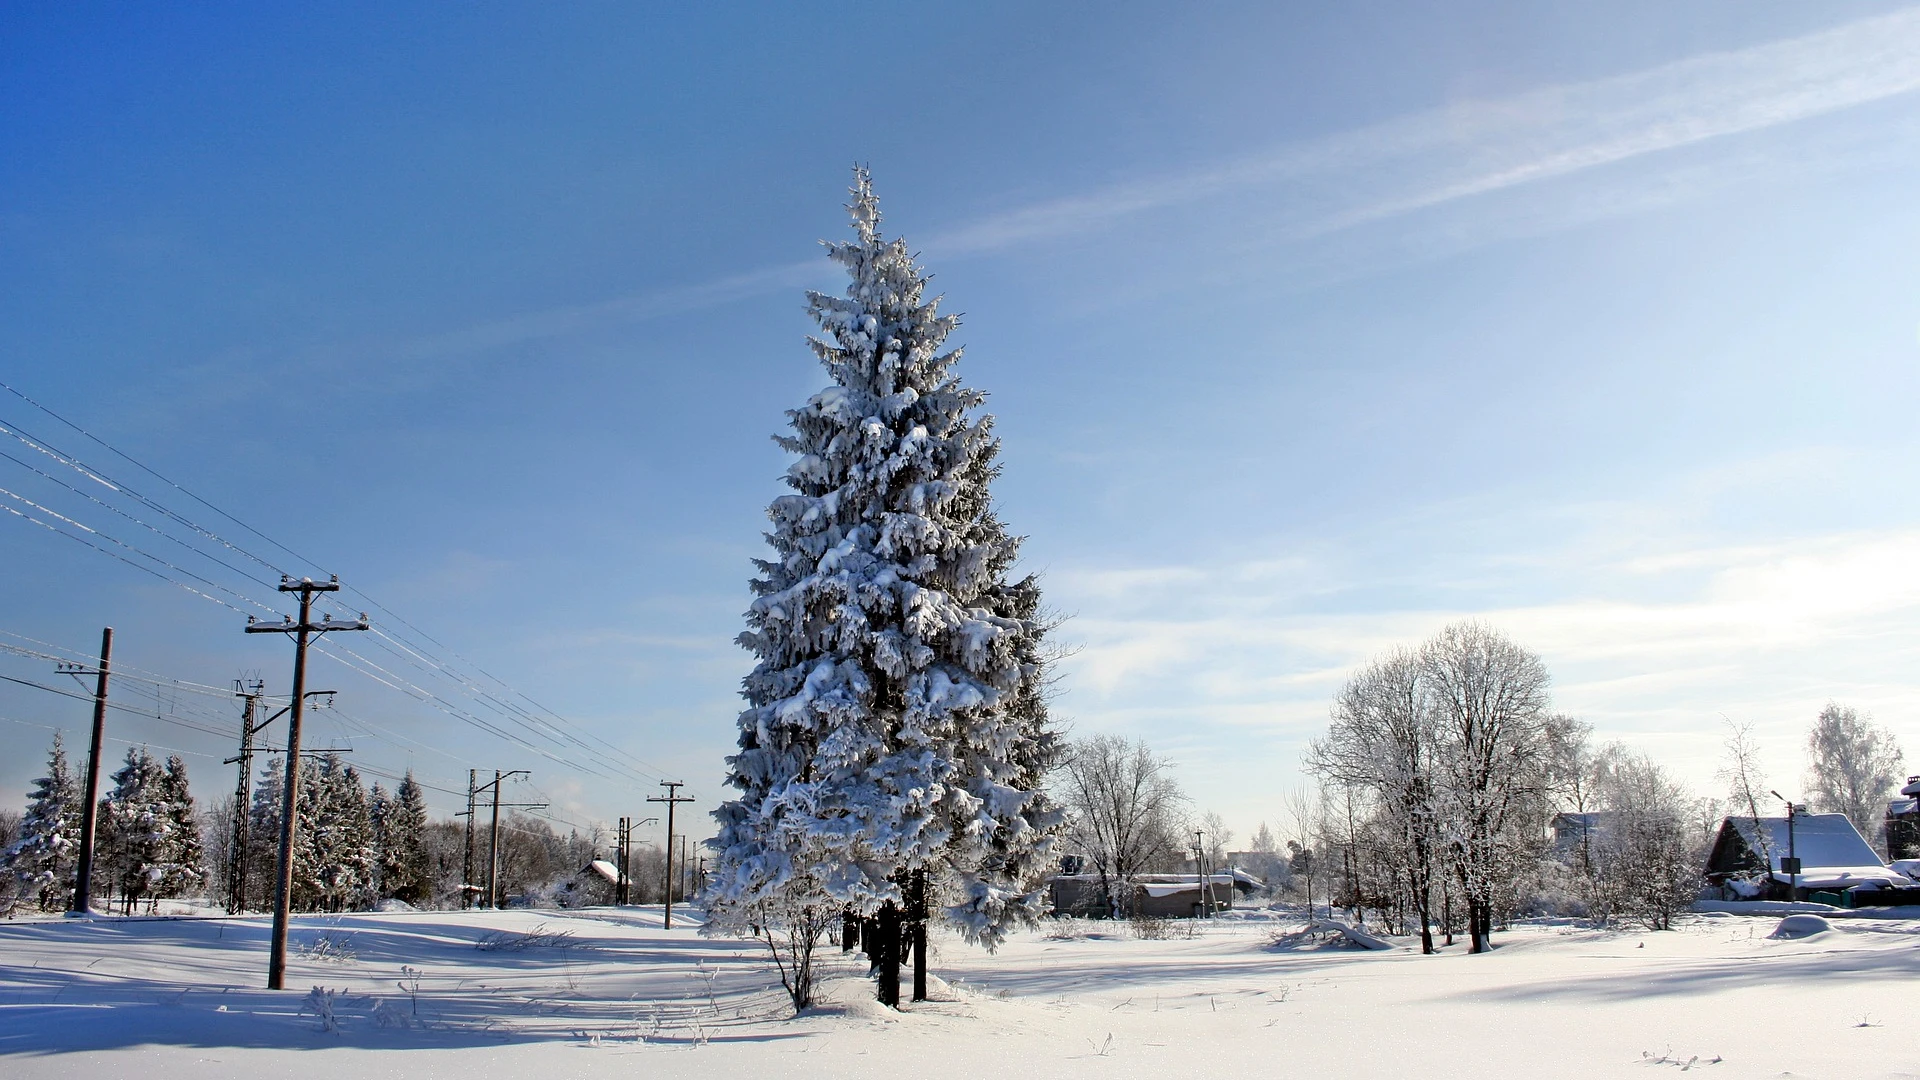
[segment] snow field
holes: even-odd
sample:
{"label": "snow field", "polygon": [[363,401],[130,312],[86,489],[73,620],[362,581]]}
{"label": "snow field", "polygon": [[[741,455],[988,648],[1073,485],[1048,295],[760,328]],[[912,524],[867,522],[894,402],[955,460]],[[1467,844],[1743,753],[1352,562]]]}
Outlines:
{"label": "snow field", "polygon": [[661,930],[658,908],[551,912],[405,912],[297,918],[287,992],[264,991],[266,920],[257,918],[43,920],[0,925],[0,1076],[136,1076],[144,1080],[266,1076],[473,1077],[531,1071],[564,1076],[750,1077],[947,1075],[1150,1076],[1199,1068],[1248,1075],[1386,1075],[1420,1077],[1617,1077],[1681,1067],[1719,1077],[1889,1077],[1917,1075],[1909,1029],[1920,1010],[1920,920],[1833,917],[1831,931],[1774,939],[1778,916],[1700,915],[1670,933],[1600,932],[1573,926],[1527,926],[1497,936],[1498,950],[1476,958],[1457,946],[1436,957],[1285,938],[1300,920],[1225,919],[1158,941],[1132,940],[1123,925],[1094,923],[1017,934],[994,956],[949,937],[938,941],[933,1001],[894,1013],[875,1004],[862,962],[825,948],[823,1005],[794,1020],[763,951],[749,942],[703,939],[690,929]]}

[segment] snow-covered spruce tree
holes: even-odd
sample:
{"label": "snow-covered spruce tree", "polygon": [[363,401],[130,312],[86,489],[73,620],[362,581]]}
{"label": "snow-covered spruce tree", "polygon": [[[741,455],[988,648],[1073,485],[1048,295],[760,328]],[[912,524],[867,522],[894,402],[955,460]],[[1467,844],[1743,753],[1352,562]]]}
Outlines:
{"label": "snow-covered spruce tree", "polygon": [[372,907],[376,860],[367,797],[356,770],[344,764],[336,753],[316,753],[312,769],[301,769],[295,868],[294,905],[304,910],[340,911]]}
{"label": "snow-covered spruce tree", "polygon": [[381,890],[383,894],[417,906],[425,903],[430,897],[431,877],[424,836],[427,825],[427,813],[422,789],[409,770],[384,807],[379,823],[379,849]]}
{"label": "snow-covered spruce tree", "polygon": [[5,870],[14,876],[22,902],[30,898],[46,911],[63,910],[69,905],[77,853],[81,795],[68,768],[61,736],[56,732],[49,754],[47,774],[34,781],[18,838],[4,853]]}
{"label": "snow-covered spruce tree", "polygon": [[853,241],[825,246],[852,279],[844,297],[809,292],[809,311],[823,332],[810,342],[832,383],[788,415],[790,431],[775,440],[797,458],[784,477],[792,492],[772,501],[771,559],[761,560],[742,643],[759,661],[744,683],[738,754],[729,757],[729,782],[741,795],[717,810],[716,869],[708,901],[720,915],[781,908],[816,913],[822,904],[870,915],[900,911],[908,883],[924,873],[934,902],[967,939],[993,947],[1009,928],[1041,912],[1040,876],[1061,817],[1041,788],[1057,744],[1046,718],[1038,584],[1030,577],[1010,581],[1019,545],[993,512],[989,487],[998,470],[990,417],[977,413],[985,397],[955,376],[960,350],[942,351],[958,321],[924,296],[926,281],[902,240],[884,240],[869,175],[859,168],[852,191]]}
{"label": "snow-covered spruce tree", "polygon": [[267,910],[273,905],[277,881],[277,864],[281,814],[284,795],[284,765],[277,754],[263,768],[254,790],[249,816],[246,857],[248,861],[247,903],[253,910]]}
{"label": "snow-covered spruce tree", "polygon": [[377,780],[369,790],[367,797],[368,815],[372,845],[375,853],[375,885],[378,895],[386,896],[388,887],[387,875],[388,827],[392,812],[392,797]]}
{"label": "snow-covered spruce tree", "polygon": [[179,754],[168,756],[158,787],[159,812],[164,816],[167,828],[153,879],[153,892],[156,897],[177,897],[197,892],[206,881],[204,850],[184,762]]}
{"label": "snow-covered spruce tree", "polygon": [[131,914],[139,901],[152,895],[164,876],[171,822],[164,800],[164,771],[144,746],[129,748],[122,768],[113,773],[114,788],[104,800],[100,820],[107,835],[98,846],[106,857],[98,860],[111,869],[126,913]]}

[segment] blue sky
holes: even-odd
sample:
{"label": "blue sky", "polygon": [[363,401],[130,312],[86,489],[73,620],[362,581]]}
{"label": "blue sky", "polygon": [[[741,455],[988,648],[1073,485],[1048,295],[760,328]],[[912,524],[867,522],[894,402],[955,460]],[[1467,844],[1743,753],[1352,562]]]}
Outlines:
{"label": "blue sky", "polygon": [[[494,715],[446,677],[354,645],[401,681],[445,696],[445,711],[323,658],[313,676],[343,691],[309,739],[455,789],[469,768],[522,768],[569,822],[644,813],[643,784],[667,774],[715,802],[747,657],[731,645],[782,457],[767,436],[823,379],[804,346],[803,288],[838,284],[815,241],[840,234],[849,165],[870,162],[890,227],[907,235],[964,321],[965,375],[989,394],[1005,444],[1000,503],[1067,622],[1060,715],[1077,731],[1137,734],[1173,756],[1194,799],[1242,831],[1273,819],[1345,671],[1465,615],[1490,620],[1546,657],[1561,705],[1711,789],[1726,718],[1755,724],[1777,782],[1797,790],[1804,729],[1829,697],[1863,706],[1920,752],[1920,517],[1912,508],[1920,234],[1920,7],[1840,3],[1204,5],[1174,17],[1163,5],[537,6],[156,9],[40,4],[0,12],[0,367],[6,382],[311,561],[309,566],[222,519],[214,530],[294,573],[339,572],[468,674],[484,670],[568,721],[571,740],[543,758],[448,714]],[[285,691],[285,644],[240,633],[241,616],[9,515],[0,522],[0,630],[86,652],[111,622],[124,664],[214,687],[254,671]],[[81,734],[86,706],[15,685],[0,691],[0,791],[25,791],[52,727]],[[179,724],[118,712],[113,735],[184,750],[204,795],[228,787],[230,742]],[[154,495],[163,485],[3,393],[0,421],[42,435]],[[99,528],[135,527],[2,460],[0,487]],[[202,727],[232,723],[227,700],[175,690],[150,707]],[[13,655],[0,673],[51,682],[50,663]],[[591,774],[607,743],[625,782]]]}

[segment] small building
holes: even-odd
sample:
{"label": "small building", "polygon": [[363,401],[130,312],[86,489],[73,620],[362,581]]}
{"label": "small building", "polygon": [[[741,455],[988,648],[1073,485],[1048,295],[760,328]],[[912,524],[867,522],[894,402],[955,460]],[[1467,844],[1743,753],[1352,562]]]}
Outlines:
{"label": "small building", "polygon": [[[1899,888],[1913,885],[1912,879],[1886,866],[1849,820],[1842,814],[1795,814],[1790,821],[1787,817],[1728,817],[1723,821],[1705,868],[1706,881],[1741,899],[1805,899],[1810,891],[1842,891],[1854,888]],[[1801,863],[1795,875],[1785,863],[1791,853]]]}
{"label": "small building", "polygon": [[[1146,874],[1133,877],[1131,903],[1126,906],[1130,914],[1152,917],[1196,917],[1205,911],[1209,900],[1214,911],[1232,909],[1240,878],[1257,888],[1259,880],[1237,871],[1223,871],[1202,877],[1196,874]],[[1104,918],[1115,913],[1107,909],[1100,876],[1096,874],[1063,874],[1053,878],[1049,885],[1054,914]]]}
{"label": "small building", "polygon": [[1559,861],[1570,864],[1581,863],[1590,860],[1591,852],[1603,841],[1617,816],[1614,812],[1599,811],[1595,812],[1571,812],[1555,814],[1550,824],[1552,835],[1552,850]]}

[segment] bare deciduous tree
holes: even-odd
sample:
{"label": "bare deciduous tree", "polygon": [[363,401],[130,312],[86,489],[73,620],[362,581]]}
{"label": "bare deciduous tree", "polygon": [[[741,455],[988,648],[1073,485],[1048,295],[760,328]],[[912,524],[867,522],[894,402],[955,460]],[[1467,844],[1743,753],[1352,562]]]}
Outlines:
{"label": "bare deciduous tree", "polygon": [[1702,852],[1689,816],[1698,803],[1652,759],[1615,743],[1600,754],[1590,782],[1596,807],[1607,815],[1606,825],[1594,842],[1585,875],[1587,898],[1592,914],[1603,920],[1622,917],[1640,920],[1651,930],[1671,930],[1673,917],[1689,907],[1698,892]]}
{"label": "bare deciduous tree", "polygon": [[765,944],[796,1014],[813,1004],[815,984],[814,956],[820,942],[844,917],[847,905],[831,896],[810,871],[796,870],[788,874],[777,889],[767,889],[743,902],[709,905],[707,921],[700,932],[708,936],[750,936]]}
{"label": "bare deciduous tree", "polygon": [[1179,831],[1186,799],[1172,775],[1172,765],[1142,742],[1111,735],[1097,735],[1071,743],[1056,779],[1060,801],[1069,809],[1069,836],[1094,866],[1110,908],[1125,916],[1132,897],[1130,883],[1137,875],[1179,861],[1185,848]]}
{"label": "bare deciduous tree", "polygon": [[1437,755],[1444,806],[1444,821],[1454,869],[1466,904],[1472,952],[1486,951],[1492,928],[1493,902],[1514,861],[1512,824],[1539,814],[1550,788],[1548,674],[1541,659],[1495,630],[1477,622],[1461,622],[1446,627],[1421,649],[1422,676],[1441,740]]}
{"label": "bare deciduous tree", "polygon": [[[1728,785],[1728,809],[1733,813],[1758,820],[1761,816],[1760,804],[1762,796],[1769,794],[1767,778],[1761,760],[1761,750],[1750,723],[1735,722],[1729,718],[1725,720],[1729,733],[1723,745],[1725,756],[1717,777]],[[1771,855],[1765,830],[1756,829],[1755,833],[1761,845],[1761,859],[1771,864]]]}
{"label": "bare deciduous tree", "polygon": [[1208,863],[1217,871],[1225,866],[1227,851],[1235,834],[1226,824],[1224,818],[1215,811],[1207,811],[1193,826],[1191,830],[1202,834],[1205,854]]}
{"label": "bare deciduous tree", "polygon": [[1365,790],[1396,823],[1397,843],[1387,849],[1396,852],[1408,899],[1420,922],[1423,952],[1434,952],[1431,928],[1432,893],[1439,836],[1436,816],[1435,755],[1439,740],[1435,712],[1428,701],[1421,655],[1402,648],[1372,663],[1348,681],[1336,697],[1329,733],[1309,746],[1306,766],[1322,779],[1347,788]]}
{"label": "bare deciduous tree", "polygon": [[1898,787],[1903,775],[1903,757],[1894,735],[1851,707],[1829,701],[1817,718],[1808,738],[1809,763],[1805,786],[1814,811],[1845,814],[1868,841],[1880,844],[1888,796]]}

